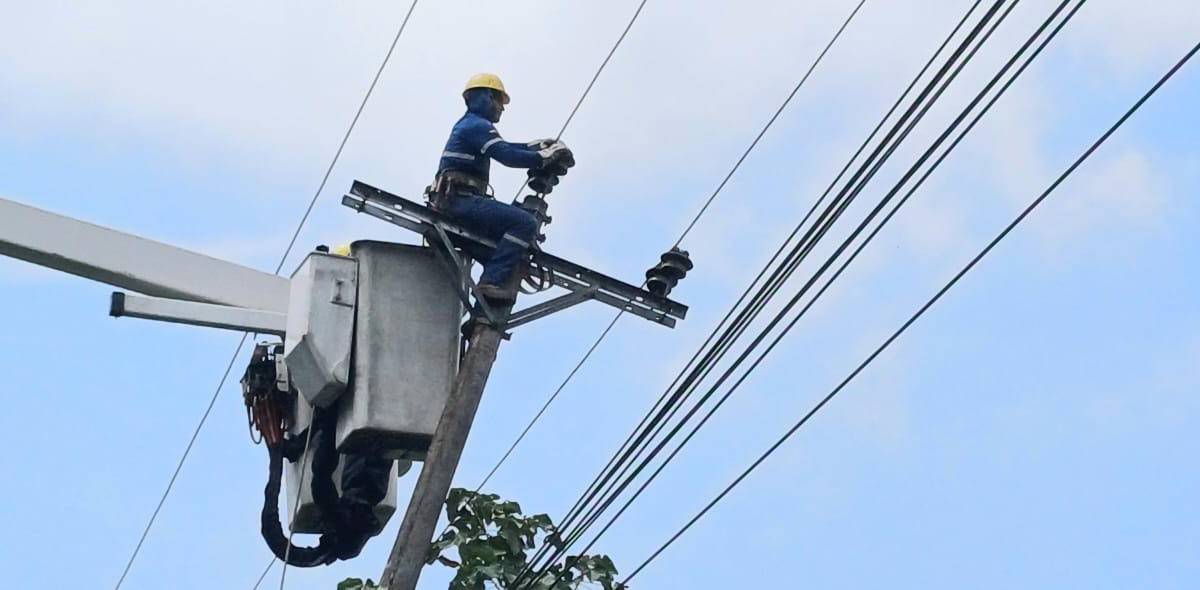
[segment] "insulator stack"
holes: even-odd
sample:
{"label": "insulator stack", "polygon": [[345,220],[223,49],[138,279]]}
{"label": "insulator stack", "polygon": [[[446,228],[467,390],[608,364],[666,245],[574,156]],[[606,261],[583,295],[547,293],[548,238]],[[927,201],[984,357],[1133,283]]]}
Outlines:
{"label": "insulator stack", "polygon": [[664,296],[668,295],[677,284],[694,266],[687,251],[682,250],[674,246],[671,250],[661,255],[659,263],[646,272],[646,288],[655,295]]}

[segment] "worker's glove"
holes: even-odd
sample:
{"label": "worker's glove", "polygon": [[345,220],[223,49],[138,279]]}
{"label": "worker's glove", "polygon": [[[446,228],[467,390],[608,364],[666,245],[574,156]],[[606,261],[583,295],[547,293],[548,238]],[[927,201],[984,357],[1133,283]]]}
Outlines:
{"label": "worker's glove", "polygon": [[554,144],[556,140],[552,138],[548,138],[546,139],[542,139],[531,141],[527,143],[527,147],[534,149],[541,150],[548,148]]}
{"label": "worker's glove", "polygon": [[542,158],[542,168],[548,168],[552,167],[559,168],[569,168],[573,166],[575,162],[573,154],[566,144],[560,141],[556,141],[551,145],[537,152]]}
{"label": "worker's glove", "polygon": [[566,144],[561,141],[552,141],[547,145],[543,146],[538,152],[544,161],[552,159],[562,152],[565,151],[570,152],[566,145]]}

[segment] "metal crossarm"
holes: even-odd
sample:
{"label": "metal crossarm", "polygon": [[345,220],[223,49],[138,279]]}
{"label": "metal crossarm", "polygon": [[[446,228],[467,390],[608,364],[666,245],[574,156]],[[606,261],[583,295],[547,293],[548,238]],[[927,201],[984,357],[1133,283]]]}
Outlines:
{"label": "metal crossarm", "polygon": [[474,294],[480,309],[489,322],[494,326],[501,327],[500,319],[479,291],[477,284],[466,271],[467,267],[457,255],[453,244],[441,223],[437,223],[433,225],[435,233],[428,237],[431,242],[439,244],[441,248],[435,248],[449,267],[456,278],[460,278],[458,292],[466,307],[471,309],[471,302],[466,292],[461,288],[461,284],[465,283],[470,292]]}
{"label": "metal crossarm", "polygon": [[[534,250],[530,264],[532,270],[551,277],[553,285],[570,290],[570,294],[512,313],[510,325],[525,323],[588,299],[593,299],[668,327],[674,327],[676,319],[684,319],[688,310],[687,306],[553,255]],[[457,224],[433,209],[355,180],[349,195],[343,196],[343,205],[425,236],[446,234],[458,244],[469,243],[488,249],[494,249],[497,245],[494,241]]]}
{"label": "metal crossarm", "polygon": [[506,328],[513,328],[575,305],[594,298],[597,289],[593,286],[585,290],[572,292],[526,308],[510,315],[505,325]]}

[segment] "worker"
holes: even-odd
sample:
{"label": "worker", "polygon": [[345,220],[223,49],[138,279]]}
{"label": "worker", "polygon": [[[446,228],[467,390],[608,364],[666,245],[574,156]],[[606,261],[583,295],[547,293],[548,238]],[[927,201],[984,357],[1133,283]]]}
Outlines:
{"label": "worker", "polygon": [[543,140],[526,143],[505,142],[495,127],[510,99],[500,79],[496,75],[483,73],[471,77],[462,93],[468,111],[454,124],[440,160],[436,182],[431,193],[431,204],[454,221],[497,242],[496,250],[482,255],[483,272],[478,285],[480,294],[490,301],[498,303],[514,302],[519,278],[516,274],[537,233],[537,221],[531,213],[517,206],[497,201],[488,194],[490,161],[494,159],[506,167],[532,169],[549,165],[572,155],[561,141]]}

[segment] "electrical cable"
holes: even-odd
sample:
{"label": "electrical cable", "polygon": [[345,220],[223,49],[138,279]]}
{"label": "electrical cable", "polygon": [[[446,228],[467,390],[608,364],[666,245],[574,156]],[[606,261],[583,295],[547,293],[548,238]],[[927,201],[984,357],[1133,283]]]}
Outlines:
{"label": "electrical cable", "polygon": [[[1009,80],[1009,84],[1013,82],[1013,80]],[[925,177],[928,177],[929,173],[926,173]],[[1022,70],[1024,70],[1024,66],[1022,66]],[[991,102],[995,102],[995,97],[993,101]],[[944,154],[943,156],[940,160],[944,158]],[[924,176],[922,180],[923,182],[924,180]],[[910,191],[910,195],[912,192],[914,191]],[[820,294],[817,295],[820,296]],[[1007,84],[1006,87],[1007,89]],[[960,138],[961,140],[961,135]],[[956,146],[956,141],[955,144]],[[952,148],[953,150],[953,145]],[[931,174],[931,169],[930,172]],[[823,289],[822,292],[823,294]]]}
{"label": "electrical cable", "polygon": [[323,191],[342,153],[390,59],[416,7],[419,0],[413,0],[408,9],[387,51],[349,125],[341,140],[335,153],[295,230],[275,271],[275,275],[279,273],[313,210],[320,195]]}
{"label": "electrical cable", "polygon": [[[664,400],[682,377],[690,371],[693,376],[689,378],[689,382],[693,382],[707,375],[707,369],[700,367],[711,367],[711,363],[723,352],[720,345],[711,350],[704,358],[698,368],[693,369],[692,366],[703,351],[717,334],[749,294],[757,283],[782,252],[790,241],[808,220],[816,209],[849,168],[857,157],[869,143],[874,136],[915,85],[920,78],[948,43],[974,10],[974,5],[959,24],[926,65],[884,117],[876,128],[843,169],[838,176],[801,222],[796,227],[788,239],[781,244],[780,248],[747,289],[722,320],[718,326],[709,336],[689,362],[684,371],[680,373],[660,398],[659,402],[651,412],[651,414],[658,410]],[[668,407],[661,410],[657,417],[652,420],[651,429],[656,429],[656,433],[650,434],[651,438],[657,434],[665,420],[669,420],[677,409],[677,405],[681,400],[678,393],[668,401]],[[743,310],[727,333],[721,337],[726,341],[731,337],[736,337],[744,327],[745,322],[748,322],[747,310]],[[882,149],[892,138],[895,132],[893,129],[863,165],[864,170],[879,156]],[[928,90],[926,90],[896,125],[896,130],[911,116],[913,111],[925,97]],[[589,492],[584,493],[592,493],[593,486],[599,485],[603,486],[605,481],[598,477],[589,488]],[[930,89],[951,64],[947,64],[934,80],[930,82]],[[812,236],[812,230],[801,240],[801,245],[809,243]],[[647,415],[635,430],[635,435],[650,418],[650,414]],[[626,451],[627,446],[633,439],[633,434],[618,453],[618,455]],[[579,503],[568,513],[567,520],[571,519],[573,514],[580,504]],[[635,444],[640,444],[644,439],[647,429]],[[629,460],[629,455],[625,454],[619,461],[623,462]],[[861,171],[851,179],[851,184],[860,177]],[[777,273],[769,279],[767,285],[776,279]],[[691,392],[681,394],[684,401]],[[615,461],[611,461],[605,468],[606,472]],[[841,199],[847,189],[845,189],[836,198]],[[891,154],[890,150],[883,154],[884,159]],[[612,472],[605,476],[605,480],[612,477]],[[869,180],[873,172],[862,180]],[[957,51],[950,63],[953,63],[953,58],[957,56]],[[638,457],[635,453],[633,461]],[[568,523],[564,520],[563,527]],[[756,295],[752,302],[756,300],[758,296]],[[660,426],[655,427],[654,422]],[[665,418],[662,412],[666,412]]]}
{"label": "electrical cable", "polygon": [[[926,63],[860,146],[813,206],[779,247],[768,262],[760,271],[726,313],[717,326],[700,346],[698,350],[705,350],[753,290],[800,230],[869,144],[937,58],[969,18],[982,0],[977,0]],[[641,430],[664,402],[683,374],[682,372],[669,386],[650,411],[634,429],[635,433]],[[627,445],[634,439],[632,434],[601,471],[603,473],[607,472],[620,455],[626,451]],[[684,368],[684,372],[688,372],[699,356],[697,352]],[[599,481],[599,477],[589,486],[588,491]]]}
{"label": "electrical cable", "polygon": [[[276,269],[276,275],[280,271],[326,184],[370,98],[394,52],[397,45],[410,20],[419,0],[413,0],[404,17],[352,120],[307,207]],[[285,560],[281,569],[280,590],[284,588],[288,564],[286,560],[291,549],[294,529],[289,525],[288,546],[285,552]],[[303,451],[306,460],[312,432],[310,427]],[[305,464],[303,460],[298,488],[303,488]],[[295,509],[298,509],[298,499],[293,512],[292,522],[295,520]],[[255,585],[255,589],[261,583],[261,579]],[[272,563],[278,560],[273,557]],[[314,407],[314,418],[316,410]]]}
{"label": "electrical cable", "polygon": [[220,380],[199,422],[193,431],[168,483],[143,531],[114,588],[119,589],[126,578],[148,535],[150,530],[174,485],[191,450],[194,445],[203,426],[211,412],[222,389],[237,360],[249,334],[244,333]]}
{"label": "electrical cable", "polygon": [[700,219],[766,133],[790,103],[823,59],[864,5],[866,0],[860,0],[848,17],[844,20],[833,36],[788,95],[721,181],[672,246],[678,247]]}
{"label": "electrical cable", "polygon": [[[967,128],[962,131],[956,139],[925,173],[918,182],[914,185],[897,205],[858,247],[850,257],[829,280],[816,295],[800,312],[785,329],[785,333],[802,317],[842,273],[857,256],[899,209],[914,193],[944,159],[958,144],[990,108],[1032,61],[1074,14],[1077,9],[1082,6],[1083,0],[1075,8],[1067,17],[1043,43],[1035,53],[1030,57],[1016,74],[1005,85],[1002,89],[975,118]],[[616,520],[665,467],[691,439],[694,435],[724,403],[758,365],[770,352],[782,337],[781,334],[758,358],[734,384],[731,388],[704,417],[701,421],[676,448],[650,477],[625,504],[619,512],[608,523],[592,542],[594,543]],[[818,277],[814,277],[791,301],[772,323],[773,327],[786,313],[807,291]],[[854,238],[882,208],[890,198],[896,194],[896,189],[888,197],[856,231],[839,250],[839,252],[851,243]],[[711,395],[731,372],[727,372],[720,382],[709,391]],[[822,273],[835,259],[836,255],[821,269]],[[971,107],[978,102],[978,97]],[[982,93],[979,98],[983,97]]]}
{"label": "electrical cable", "polygon": [[[862,184],[869,180],[895,148],[907,135],[907,131],[900,136],[883,154],[882,158],[876,160],[880,153],[892,140],[897,131],[913,116],[913,111],[925,101],[929,93],[938,83],[962,52],[971,42],[978,33],[981,27],[986,23],[986,19],[978,24],[973,32],[963,41],[958,50],[956,50],[947,63],[943,66],[934,79],[930,81],[925,89],[913,104],[896,124],[892,131],[890,131],[881,144],[875,150],[857,173],[851,178],[851,183],[846,186],[838,196],[834,203],[830,205],[831,208],[835,207],[837,203],[846,198],[847,192],[854,184],[868,167],[872,167],[866,177],[862,177],[857,189],[850,197],[857,193],[857,190],[861,190]],[[656,432],[660,431],[662,426],[674,413],[680,406],[678,405],[688,397],[691,393],[695,384],[702,380],[708,373],[714,365],[715,359],[724,354],[733,338],[738,337],[749,320],[745,314],[753,310],[750,308],[746,308],[731,327],[729,332],[722,336],[722,341],[716,346],[709,353],[697,368],[693,369],[692,374],[688,377],[688,382],[684,388],[677,390],[671,401],[672,406],[664,417],[661,413],[655,420],[658,424],[658,427],[651,426]],[[805,254],[815,243],[813,236],[813,231],[818,226],[814,226],[814,229],[810,229],[801,243],[796,248],[805,248]],[[911,125],[916,123],[927,111],[928,105],[925,110],[920,111],[917,116],[910,124],[909,130],[911,130]],[[643,441],[650,430],[646,430],[642,434],[637,442],[638,445]],[[831,223],[834,219],[826,219],[828,211],[822,216],[822,220]],[[994,14],[994,10],[988,13],[987,19]],[[957,73],[956,71],[947,82],[948,83]],[[624,460],[627,460],[629,456],[627,454]],[[634,460],[636,460],[637,455],[634,455]],[[774,274],[771,280],[775,280]],[[931,106],[932,101],[928,102]],[[608,477],[613,475],[611,472]],[[815,237],[819,238],[820,234]],[[653,437],[654,433],[649,436]],[[679,398],[683,395],[683,399]]]}
{"label": "electrical cable", "polygon": [[[949,78],[946,82],[934,97],[925,108],[922,112],[922,116],[928,109],[932,104],[940,95],[942,91],[944,91],[947,86],[952,79],[952,76],[950,80]],[[643,463],[643,468],[647,464],[649,460],[653,458],[653,455],[657,453],[666,443],[669,438],[674,435],[674,433],[678,432],[679,428],[682,427],[682,422],[673,432],[672,430],[672,435],[669,435],[667,440],[664,440],[651,456],[651,457],[646,459],[646,463]],[[633,475],[630,480],[629,480],[619,489],[617,491],[612,498],[607,502],[601,506],[600,511],[607,507],[607,505],[611,503],[611,499],[614,499],[615,499],[615,494],[619,494],[623,490],[625,485],[628,485],[629,481],[632,481],[632,478],[637,476],[637,472]],[[733,367],[729,368],[731,369],[725,373],[727,374],[722,378],[722,381],[732,372],[741,361],[745,359],[749,351],[747,353],[743,354],[742,358],[738,360],[737,364]],[[986,42],[988,36],[995,30],[995,26],[999,25],[1000,21],[997,21],[996,24],[980,42],[980,45],[976,46],[976,50],[981,46],[983,42]],[[966,62],[970,60],[970,59],[974,54],[974,49],[963,62],[956,71],[954,75],[957,75],[957,72],[961,71],[962,67],[965,66]],[[697,405],[697,407],[691,412],[689,412],[688,416],[684,418],[684,423],[700,406],[704,402],[703,398]],[[578,538],[578,535],[573,537],[569,537],[567,543],[568,545],[572,542]],[[905,134],[912,129],[912,125],[914,125],[918,121],[914,120],[913,122],[905,132]],[[583,525],[583,527],[589,526],[591,522],[594,522],[594,518],[593,518]],[[979,28],[985,23],[981,22],[976,28],[975,33],[979,32]],[[761,338],[756,340],[754,344],[750,345],[753,347],[757,345],[757,343],[761,341]],[[993,7],[992,13],[999,7],[999,3]],[[963,47],[965,47],[965,44],[970,42],[970,36],[964,43]],[[948,131],[942,136],[948,135],[954,129]],[[845,205],[848,205],[848,203],[844,204],[840,210],[844,211]],[[917,166],[920,166],[924,159],[918,162]],[[1015,4],[1009,6],[1009,11],[1010,11]],[[910,172],[910,175],[905,177],[905,181],[912,174]],[[1006,11],[1003,16],[1007,16],[1008,12]],[[942,70],[943,74],[945,71],[945,65]],[[930,83],[936,83],[936,77],[934,81]],[[950,61],[947,66],[954,62]],[[881,162],[876,165],[876,166],[883,164]],[[638,470],[640,472],[641,468],[640,466]],[[911,109],[910,107],[909,113],[911,113]],[[707,399],[708,395],[704,398]],[[960,47],[961,52],[962,47]],[[720,384],[718,382],[718,387]],[[598,512],[596,514],[598,517]],[[1003,17],[1000,19],[1003,20]],[[902,120],[901,124],[904,121]],[[832,218],[830,221],[832,222]],[[711,391],[709,395],[711,395]],[[581,534],[581,530],[579,534]],[[927,90],[928,92],[928,87]],[[876,168],[877,171],[877,166]],[[715,386],[714,389],[715,391]]]}
{"label": "electrical cable", "polygon": [[479,493],[511,455],[541,417],[579,370],[586,362],[612,329],[625,311],[621,309],[613,318],[567,375],[564,380],[560,383],[535,415],[475,489],[475,493]]}
{"label": "electrical cable", "polygon": [[[865,3],[866,0],[861,0],[853,10],[789,94],[738,159],[674,243],[673,247],[679,246],[757,145],[762,138],[790,103]],[[478,492],[500,468],[556,399],[562,391],[609,333],[626,311],[622,309],[615,314],[613,318],[543,405],[475,490]],[[977,5],[982,0],[975,0]]]}
{"label": "electrical cable", "polygon": [[[207,406],[191,436],[164,491],[142,533],[114,588],[119,590],[127,576],[176,481],[178,476],[214,406],[240,354],[249,335],[248,333],[242,336]],[[396,34],[357,111],[320,183],[278,263],[273,274],[278,275],[286,261],[295,243],[342,152],[397,44],[419,0],[413,0]]]}
{"label": "electrical cable", "polygon": [[[476,488],[476,493],[487,484],[557,397],[600,344],[607,336],[624,312],[622,308],[589,348],[522,431]],[[574,118],[605,68],[639,17],[648,0],[641,0],[631,18],[593,76],[561,127],[554,139],[558,141]],[[530,181],[526,178],[514,195],[514,200],[518,198]]]}
{"label": "electrical cable", "polygon": [[1200,50],[1200,44],[1197,44],[1080,156],[1042,193],[994,238],[933,296],[863,361],[839,384],[795,424],[706,506],[661,546],[622,582],[626,584],[705,515],[735,488],[830,401],[835,397],[911,326],[919,319],[1041,204],[1081,165],[1103,144]]}
{"label": "electrical cable", "polygon": [[[292,514],[289,524],[288,540],[283,559],[279,589],[284,589],[288,567],[288,562],[293,545],[292,541],[295,533],[295,522],[301,502],[302,492],[298,492],[293,508]],[[303,490],[308,464],[309,455],[308,451],[313,433],[317,429],[317,414],[320,410],[314,406],[311,416],[301,459],[297,490]]]}
{"label": "electrical cable", "polygon": [[[620,310],[610,323],[551,395],[534,417],[477,487],[476,492],[483,488],[516,448],[544,413],[608,334],[624,312]],[[591,79],[554,139],[559,140],[577,113],[605,68],[639,17],[648,0],[642,0],[629,21]],[[517,190],[513,200],[518,198],[529,182],[528,177]]]}
{"label": "electrical cable", "polygon": [[[644,7],[648,0],[642,0],[616,41],[592,77],[561,127],[555,139],[561,139],[562,135],[570,124],[606,67],[640,15]],[[492,470],[478,486],[482,488],[508,457],[536,422],[574,375],[585,362],[615,324],[620,314],[618,314],[577,364],[535,417],[511,446]],[[517,191],[515,198],[519,197],[521,191],[523,191],[528,182],[528,178]],[[322,189],[329,175],[328,170],[321,184]],[[307,219],[308,213],[307,211],[303,219]],[[294,235],[291,242],[294,243],[296,236]],[[311,213],[312,205],[310,202],[309,211]],[[339,146],[338,155],[342,152]],[[342,146],[343,148],[346,140],[343,140]],[[318,189],[317,194],[320,194],[321,189]],[[354,121],[357,121],[358,116],[357,114]],[[316,196],[314,196],[313,203],[315,203]],[[404,23],[407,24],[407,15]],[[258,583],[253,587],[257,589]],[[413,11],[410,7],[409,14]],[[358,114],[361,114],[361,106]],[[289,243],[289,251],[292,246]],[[417,2],[414,0],[413,7]],[[393,49],[395,44],[393,41]]]}
{"label": "electrical cable", "polygon": [[[579,110],[603,71],[606,67],[640,15],[648,0],[641,0],[631,18],[593,76],[577,101],[555,137],[555,141],[560,140],[563,134]],[[525,189],[530,179],[526,178],[514,195],[514,201],[520,197],[520,193]]]}
{"label": "electrical cable", "polygon": [[[812,229],[801,239],[801,243],[785,260],[769,278],[762,291],[756,294],[749,305],[735,321],[735,326],[723,342],[724,347],[718,346],[711,354],[721,356],[735,338],[739,337],[771,298],[794,272],[797,266],[805,260],[815,245],[832,226],[832,222],[840,216],[839,210],[832,219],[826,221],[822,215],[823,223],[818,222],[819,232]],[[854,156],[814,206],[795,228],[772,257],[734,307],[738,306],[753,287],[774,262],[815,211],[870,140],[894,110],[894,106],[864,144]],[[923,117],[928,108],[926,107],[883,155],[883,159],[872,168],[848,197],[851,201],[861,191],[899,144],[911,131],[916,122]],[[698,380],[704,379],[711,371],[713,367],[709,366],[699,374]],[[664,426],[665,422],[659,424],[656,431],[650,435],[652,439]],[[678,408],[674,407],[666,417],[666,421],[670,419]],[[722,321],[722,326],[735,309],[731,309]],[[691,390],[683,395],[680,401],[686,401],[690,395]],[[876,154],[872,155],[863,167],[867,166]],[[909,88],[915,84],[921,74],[918,75]],[[935,97],[940,96],[944,86]],[[835,199],[842,199],[844,195],[840,195]]]}
{"label": "electrical cable", "polygon": [[258,589],[272,568],[274,564],[278,561],[276,558],[272,558],[265,569],[263,571],[254,585],[251,590],[258,590]]}
{"label": "electrical cable", "polygon": [[[677,394],[673,396],[669,405],[676,403],[679,395],[683,392],[689,390],[691,386],[695,384],[696,374],[698,372],[703,372],[707,369],[702,367],[697,367],[692,373],[682,388],[675,393]],[[564,521],[565,525],[569,525],[569,520],[577,514],[576,510],[583,504],[592,499],[595,494],[599,492],[599,487],[595,487],[595,481],[592,487],[588,488],[593,490],[587,498],[581,498],[581,502],[576,502],[576,506],[568,515]],[[648,432],[655,428],[654,423],[665,419],[660,412],[659,416],[655,416],[651,426],[644,431],[642,433],[635,442],[635,448],[637,445],[641,445],[644,438]],[[920,97],[917,103],[914,103],[912,107],[908,111],[905,115],[905,119],[912,115],[912,110],[920,105],[920,100],[924,100],[924,96],[928,95],[929,89],[926,89]],[[578,538],[577,534],[567,536],[568,540],[564,545],[569,547],[571,543],[573,543]],[[607,479],[614,475],[614,471],[611,471],[607,474],[601,476],[605,479],[599,481],[600,487],[602,487]],[[942,67],[941,73],[938,73],[938,78],[942,76],[949,66],[953,64],[953,58],[947,65]],[[624,455],[626,456],[618,458],[618,463],[622,463],[629,459],[629,452],[633,452],[631,447],[631,450]],[[960,47],[960,49],[955,54],[954,59],[956,59],[956,56],[960,55],[962,48],[966,47],[967,43],[971,41],[969,37],[968,40],[964,42],[964,46]],[[583,524],[584,528],[588,525],[594,520],[594,517],[590,516],[587,518],[588,522]],[[878,151],[882,149],[885,144],[881,144],[880,148],[877,148],[875,153],[872,153],[872,158],[878,155]],[[541,557],[545,555],[545,552],[535,556],[534,562],[538,561]],[[972,37],[978,33],[978,29],[984,24],[980,23],[977,27],[976,31],[972,31]],[[712,362],[712,356],[707,356],[705,361],[702,362],[707,363]],[[671,415],[673,415],[674,411],[679,408],[677,404],[676,407],[670,408]],[[565,547],[558,547],[558,554],[562,554]],[[932,88],[932,84],[936,84],[937,78],[935,78],[934,82],[930,82],[930,88]],[[622,488],[618,489],[618,494],[620,489],[624,489],[625,486],[628,486],[628,483],[624,483]],[[547,562],[547,566],[553,563],[554,558]],[[895,133],[895,129],[889,135],[888,140]],[[897,126],[904,124],[904,120],[901,120]],[[988,14],[995,14],[995,6],[994,9]],[[660,411],[667,411],[669,408],[665,408]],[[628,470],[628,465],[625,466],[627,467],[621,471]],[[628,441],[626,441],[626,446],[628,446]],[[640,453],[641,449],[636,452]],[[862,174],[861,170],[858,174]],[[614,462],[610,462],[611,465]],[[682,374],[679,375],[682,377]],[[727,320],[728,314],[726,318]]]}

